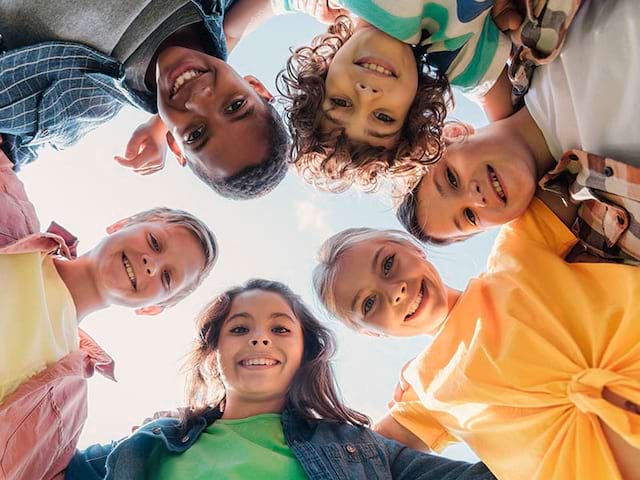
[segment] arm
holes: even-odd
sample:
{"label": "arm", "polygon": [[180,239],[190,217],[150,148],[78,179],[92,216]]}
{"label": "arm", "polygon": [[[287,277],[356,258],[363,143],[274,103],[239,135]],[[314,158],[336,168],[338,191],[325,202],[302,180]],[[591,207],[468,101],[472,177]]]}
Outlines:
{"label": "arm", "polygon": [[430,450],[428,446],[419,438],[393,418],[389,413],[373,426],[373,430],[387,438],[394,440],[407,446],[422,452],[429,452]]}
{"label": "arm", "polygon": [[146,175],[154,173],[161,170],[164,166],[167,147],[166,135],[168,130],[158,115],[153,115],[148,121],[140,125],[133,133],[126,147],[124,156],[117,156],[113,158],[122,166],[142,175]]}
{"label": "arm", "polygon": [[229,12],[225,15],[223,29],[226,39],[228,52],[231,52],[239,41],[246,35],[252,32],[275,15],[270,0],[238,0],[232,7]]}
{"label": "arm", "polygon": [[491,122],[503,119],[509,117],[514,111],[511,95],[512,90],[512,86],[507,73],[506,65],[501,74],[486,95],[480,98],[481,105],[485,113]]}

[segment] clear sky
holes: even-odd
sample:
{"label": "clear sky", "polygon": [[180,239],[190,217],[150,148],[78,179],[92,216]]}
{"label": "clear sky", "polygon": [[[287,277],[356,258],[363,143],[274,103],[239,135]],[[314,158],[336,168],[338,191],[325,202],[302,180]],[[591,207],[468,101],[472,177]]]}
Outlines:
{"label": "clear sky", "polygon": [[[60,152],[46,149],[35,163],[24,168],[20,174],[45,228],[53,218],[80,237],[80,253],[95,245],[104,235],[106,226],[133,213],[155,206],[168,206],[188,210],[203,219],[215,232],[220,244],[220,259],[210,276],[198,290],[180,304],[157,317],[138,317],[128,310],[114,307],[95,314],[83,321],[82,326],[116,361],[117,384],[96,375],[89,383],[89,417],[80,441],[80,447],[126,436],[132,426],[159,410],[173,409],[183,403],[183,385],[180,367],[194,335],[194,319],[199,310],[219,292],[253,277],[263,277],[283,281],[304,297],[316,312],[321,312],[311,292],[310,273],[314,265],[317,248],[327,236],[349,226],[399,228],[389,201],[381,194],[373,195],[351,192],[339,195],[317,192],[291,172],[276,190],[264,198],[246,202],[234,202],[218,197],[191,174],[169,159],[163,172],[143,178],[117,165],[112,157],[123,152],[131,131],[148,117],[145,113],[126,108],[116,119],[94,131],[73,148]],[[335,366],[342,391],[349,405],[376,418],[383,415],[402,364],[430,343],[428,336],[409,339],[378,339],[357,336],[335,322],[330,322],[339,340],[339,351]],[[297,14],[275,19],[241,42],[230,58],[230,63],[242,74],[253,74],[273,89],[276,73],[284,67],[290,47],[304,45],[325,27],[311,19]],[[483,270],[495,234],[490,232],[454,246],[428,251],[445,281],[454,287],[463,288],[469,279]],[[487,122],[478,107],[459,97],[455,117],[479,126]],[[476,459],[465,446],[455,446],[445,451],[445,455],[457,458]]]}

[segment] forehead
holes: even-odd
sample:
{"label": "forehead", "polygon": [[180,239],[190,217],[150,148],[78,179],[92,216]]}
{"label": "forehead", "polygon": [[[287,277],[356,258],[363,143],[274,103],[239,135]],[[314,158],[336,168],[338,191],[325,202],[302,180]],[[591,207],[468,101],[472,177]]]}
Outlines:
{"label": "forehead", "polygon": [[257,319],[263,318],[267,318],[274,313],[283,313],[291,317],[292,319],[297,320],[289,304],[280,294],[273,292],[256,289],[243,292],[239,294],[233,299],[231,308],[229,312],[228,318],[239,313],[247,313]]}
{"label": "forehead", "polygon": [[444,170],[446,166],[444,162],[441,160],[427,171],[422,178],[418,188],[415,212],[415,223],[422,233],[435,238],[444,239],[462,235],[454,222],[457,214],[456,197],[445,193],[447,179]]}
{"label": "forehead", "polygon": [[259,165],[267,156],[269,149],[269,119],[266,105],[263,100],[254,93],[257,98],[252,99],[252,105],[246,108],[252,110],[251,114],[238,120],[231,117],[221,124],[212,126],[214,130],[209,140],[204,148],[197,152],[188,152],[188,159],[202,165],[209,174],[215,177],[229,177],[235,175],[248,167]]}

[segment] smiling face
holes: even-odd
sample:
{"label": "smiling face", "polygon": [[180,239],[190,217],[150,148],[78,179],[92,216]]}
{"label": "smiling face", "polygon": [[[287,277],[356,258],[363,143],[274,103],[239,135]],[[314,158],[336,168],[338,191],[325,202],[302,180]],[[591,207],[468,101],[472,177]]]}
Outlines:
{"label": "smiling face", "polygon": [[192,233],[184,227],[178,225],[159,222],[147,222],[128,226],[124,226],[108,236],[89,254],[93,260],[94,280],[101,297],[110,304],[137,307],[161,304],[195,282],[204,267],[204,256],[198,241]]}
{"label": "smiling face", "polygon": [[441,240],[460,238],[508,222],[522,215],[533,198],[536,187],[536,166],[531,152],[513,136],[495,136],[491,126],[469,135],[465,140],[449,144],[441,160],[429,168],[418,186],[416,214],[418,224],[426,235]]}
{"label": "smiling face", "polygon": [[333,287],[337,313],[359,326],[366,332],[380,333],[395,336],[410,336],[429,333],[446,318],[448,311],[447,290],[434,267],[425,258],[422,252],[409,243],[380,238],[356,243],[343,253],[338,261]]}
{"label": "smiling face", "polygon": [[353,34],[336,53],[329,66],[325,82],[325,97],[322,107],[325,114],[321,123],[322,131],[328,131],[343,127],[350,139],[374,146],[392,147],[396,142],[408,112],[415,98],[418,82],[417,66],[410,46],[393,38],[368,24],[358,24]]}
{"label": "smiling face", "polygon": [[236,296],[221,330],[217,347],[217,363],[229,402],[237,403],[283,401],[294,376],[301,364],[303,353],[303,332],[299,321],[285,299],[277,293],[259,290],[248,290]]}
{"label": "smiling face", "polygon": [[198,51],[179,47],[169,47],[158,56],[156,71],[158,112],[169,132],[168,141],[174,153],[197,166],[211,177],[230,177],[248,167],[258,165],[266,158],[268,151],[267,107],[265,101],[272,97],[261,83],[252,77],[242,78],[224,61]]}

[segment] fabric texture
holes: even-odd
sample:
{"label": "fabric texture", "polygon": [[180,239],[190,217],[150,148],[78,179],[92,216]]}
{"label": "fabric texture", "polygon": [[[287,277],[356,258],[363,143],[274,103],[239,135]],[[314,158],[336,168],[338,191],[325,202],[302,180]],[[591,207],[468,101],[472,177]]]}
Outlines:
{"label": "fabric texture", "polygon": [[[310,480],[490,480],[495,478],[482,463],[470,464],[418,452],[383,437],[365,428],[321,420],[304,420],[290,410],[282,413],[282,425],[285,441],[296,457]],[[66,480],[135,480],[146,478],[148,461],[157,450],[181,454],[194,446],[207,426],[218,419],[221,414],[216,409],[190,423],[186,431],[182,429],[178,419],[172,418],[163,418],[143,426],[132,435],[119,441],[104,445],[94,445],[75,455],[66,472]]]}
{"label": "fabric texture", "polygon": [[51,256],[44,252],[33,252],[29,253],[0,255],[0,278],[12,280],[3,283],[0,293],[0,403],[22,383],[68,354],[78,349],[79,345],[76,310],[73,299],[58,273]]}
{"label": "fabric texture", "polygon": [[640,269],[631,266],[605,263],[566,263],[563,258],[576,242],[576,238],[542,201],[535,199],[525,214],[502,228],[488,262],[488,272],[470,282],[427,349],[414,360],[404,374],[412,389],[392,410],[393,417],[433,447],[440,448],[455,440],[465,441],[499,478],[561,480],[572,478],[621,478],[599,422],[603,422],[635,448],[640,448],[640,415],[618,407],[603,398],[603,387],[629,401],[640,405],[640,314],[637,299],[640,294]]}
{"label": "fabric texture", "polygon": [[286,443],[281,421],[281,414],[263,414],[244,419],[230,420],[218,420],[203,431],[198,441],[188,450],[180,455],[163,452],[149,462],[149,476],[157,480],[172,480],[182,476],[189,479],[208,478],[223,478],[229,480],[241,480],[249,478],[266,478],[295,480],[307,478],[302,466]]}
{"label": "fabric texture", "polygon": [[[114,361],[82,330],[78,330],[80,348],[73,351],[23,383],[0,402],[0,476],[1,480],[48,479],[62,480],[66,466],[72,457],[87,414],[87,380],[96,370],[113,380]],[[51,233],[35,233],[0,249],[0,256],[21,255],[32,253],[72,257],[63,236]],[[26,291],[23,283],[22,292]]]}
{"label": "fabric texture", "polygon": [[[14,164],[16,170],[37,158],[39,148],[47,144],[56,149],[63,149],[77,142],[84,134],[115,116],[125,104],[153,113],[157,112],[155,96],[132,90],[125,82],[125,68],[118,60],[84,45],[67,42],[53,41],[10,50],[0,56],[0,130],[4,138],[2,149]],[[227,58],[226,44],[222,28],[224,12],[230,8],[234,0],[191,0],[201,16],[217,56],[223,60]]]}

